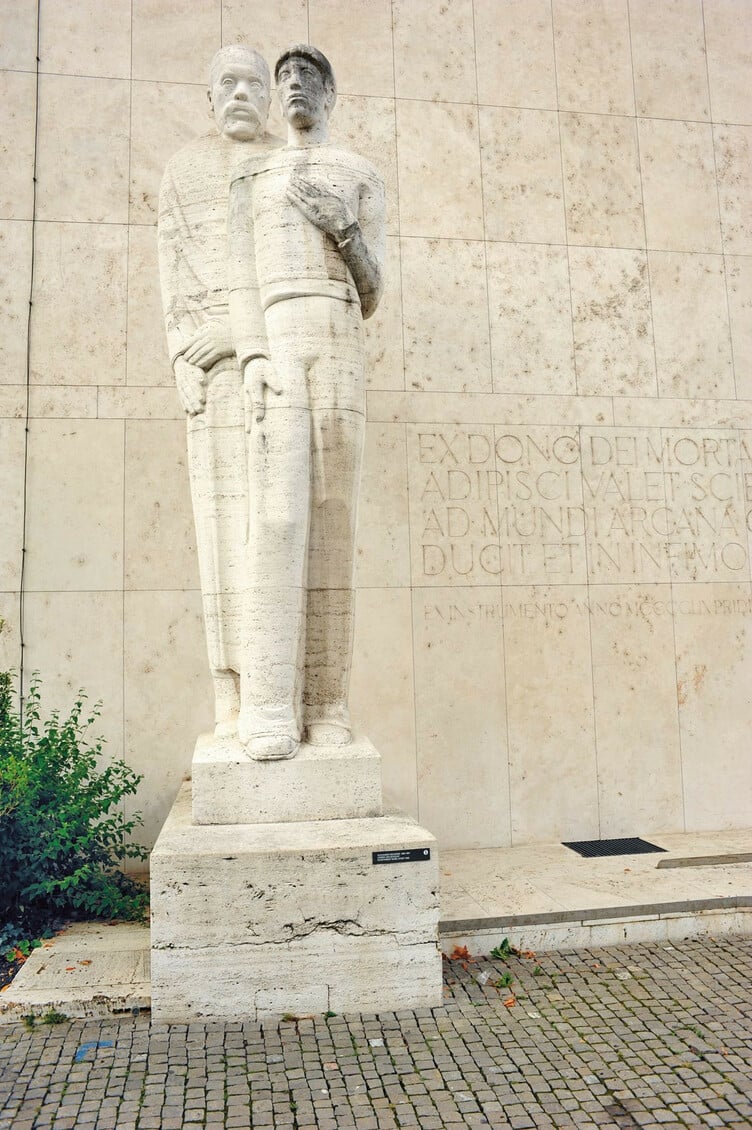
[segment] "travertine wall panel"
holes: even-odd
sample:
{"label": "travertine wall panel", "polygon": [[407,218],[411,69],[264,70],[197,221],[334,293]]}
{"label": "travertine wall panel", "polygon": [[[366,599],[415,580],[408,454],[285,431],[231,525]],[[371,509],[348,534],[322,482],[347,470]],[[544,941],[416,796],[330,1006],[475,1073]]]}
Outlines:
{"label": "travertine wall panel", "polygon": [[162,322],[162,307],[159,281],[156,228],[151,226],[131,224],[128,230],[127,269],[127,330],[128,338],[126,383],[135,386],[165,386],[174,389],[174,381],[169,363],[167,345]]}
{"label": "travertine wall panel", "polygon": [[19,621],[20,604],[18,592],[0,590],[0,599],[2,611],[2,619],[0,623],[0,660],[3,670],[7,670],[16,665],[20,646],[19,641]]}
{"label": "travertine wall panel", "polygon": [[[123,676],[125,691],[123,718],[124,746],[129,764],[145,778],[138,795],[125,806],[130,810],[139,809],[144,815],[144,837],[154,843],[181,783],[189,773],[194,742],[190,737],[205,729],[212,710],[211,684],[206,676],[205,643],[199,590],[126,591],[123,611],[124,627]],[[179,681],[173,681],[171,674],[180,671]],[[165,696],[165,687],[173,689]]]}
{"label": "travertine wall panel", "polygon": [[733,398],[735,391],[727,290],[722,256],[651,251],[648,256],[659,395],[670,397],[716,396]]}
{"label": "travertine wall panel", "polygon": [[739,256],[726,256],[725,261],[726,268],[732,353],[735,371],[736,395],[747,400],[752,397],[752,258]]}
{"label": "travertine wall panel", "polygon": [[[367,331],[369,416],[360,513],[352,703],[356,724],[382,751],[386,792],[452,847],[748,824],[752,801],[749,625],[752,617],[752,163],[752,7],[742,0],[307,0],[19,0],[4,5],[0,84],[4,172],[0,189],[0,619],[0,665],[18,667],[21,565],[25,511],[24,668],[40,667],[52,704],[65,706],[78,685],[104,701],[107,746],[147,775],[139,800],[152,840],[189,765],[195,735],[210,723],[210,699],[185,461],[184,421],[167,360],[157,273],[155,228],[160,177],[169,155],[211,126],[205,92],[207,60],[222,43],[249,42],[273,61],[291,42],[315,42],[332,59],[340,86],[332,137],[376,162],[387,182],[389,288]],[[37,7],[41,18],[37,96]],[[28,414],[28,483],[23,493]]]}
{"label": "travertine wall panel", "polygon": [[486,252],[493,377],[493,387],[496,392],[513,394],[522,387],[533,393],[552,394],[571,394],[575,392],[574,354],[568,256],[566,247],[531,243],[516,244],[502,242],[488,244]]}
{"label": "travertine wall panel", "polygon": [[3,362],[0,368],[0,384],[19,384],[25,381],[26,371],[26,344],[32,250],[32,222],[20,220],[2,220],[0,224],[0,339],[3,343]]}
{"label": "travertine wall panel", "polygon": [[85,689],[89,706],[100,701],[105,709],[102,718],[94,727],[91,736],[104,736],[109,751],[119,753],[122,740],[123,682],[123,599],[121,591],[64,591],[28,592],[24,604],[24,636],[28,642],[27,655],[28,671],[39,671],[43,676],[44,694],[53,702],[70,706],[81,688]]}
{"label": "travertine wall panel", "polygon": [[686,826],[701,829],[748,825],[750,777],[749,752],[749,714],[751,695],[749,675],[752,603],[750,585],[674,585],[677,679]]}
{"label": "travertine wall panel", "polygon": [[166,5],[163,0],[133,0],[132,57],[132,75],[134,79],[159,80],[178,83],[203,83],[205,66],[203,59],[218,49],[221,44],[222,0],[172,0]]}
{"label": "travertine wall panel", "polygon": [[170,575],[175,588],[193,590],[199,587],[197,557],[188,483],[185,424],[181,421],[147,420],[128,420],[125,427],[124,514],[124,567],[125,585],[130,590],[154,590]]}
{"label": "travertine wall panel", "polygon": [[[504,642],[500,626],[498,585],[482,588],[460,584],[455,587],[417,591],[413,600],[413,636],[415,644],[415,705],[417,721],[418,818],[427,825],[447,821],[447,838],[464,841],[467,846],[483,846],[488,833],[501,843],[510,839],[510,814],[507,757]],[[475,709],[468,713],[468,703],[475,702]]]}
{"label": "travertine wall panel", "polygon": [[[394,49],[392,39],[392,11],[391,0],[311,0],[307,29],[305,3],[301,4],[297,27],[291,27],[287,35],[290,43],[308,37],[311,43],[326,43],[332,45],[328,57],[334,69],[339,90],[351,94],[394,99],[395,92],[394,65]],[[347,23],[357,28],[358,50],[354,51],[341,30]],[[275,27],[275,43],[283,29]],[[291,14],[295,15],[293,5]]]}
{"label": "travertine wall panel", "polygon": [[128,221],[128,182],[130,91],[128,81],[114,78],[93,78],[68,75],[45,74],[40,76],[38,113],[37,220],[124,223]]}
{"label": "travertine wall panel", "polygon": [[[50,222],[37,225],[35,255],[35,288],[32,315],[31,360],[31,382],[43,385],[116,385],[125,383],[126,363],[128,232],[124,225],[113,223],[67,223]],[[87,313],[84,338],[80,316],[82,307]]]}
{"label": "travertine wall panel", "polygon": [[3,35],[0,41],[0,67],[15,70],[34,70],[36,64],[37,0],[18,0],[18,2],[6,5],[3,10]]}
{"label": "travertine wall panel", "polygon": [[[18,587],[20,579],[23,539],[23,471],[25,438],[24,423],[21,419],[0,418],[0,449],[2,456],[0,463],[0,497],[4,500],[0,510],[0,592],[10,592]],[[9,614],[0,605],[0,618],[7,619]]]}
{"label": "travertine wall panel", "polygon": [[650,295],[646,253],[641,251],[595,247],[570,247],[569,256],[577,391],[585,396],[638,394],[649,395],[655,391],[656,378]]}
{"label": "travertine wall panel", "polygon": [[410,537],[408,519],[408,503],[404,488],[406,480],[406,441],[404,424],[376,423],[367,424],[359,506],[359,538],[356,544],[356,588],[410,587]]}
{"label": "travertine wall panel", "polygon": [[399,214],[396,135],[394,99],[341,95],[337,99],[336,114],[332,123],[332,141],[346,148],[354,148],[369,160],[377,164],[386,186],[386,218],[388,235],[399,235]]}
{"label": "travertine wall panel", "polygon": [[122,78],[129,79],[131,75],[131,0],[108,0],[107,5],[95,0],[79,0],[75,5],[52,3],[45,4],[40,29],[40,56],[44,64],[44,69],[52,73]]}
{"label": "travertine wall panel", "polygon": [[664,0],[659,7],[650,0],[629,0],[630,33],[632,45],[635,89],[638,116],[704,121],[709,119],[710,114],[702,0]]}
{"label": "travertine wall panel", "polygon": [[[487,392],[492,388],[487,281],[484,244],[480,242],[412,238],[401,241],[402,266],[405,387],[412,389],[435,391]],[[430,291],[425,285],[430,279]]]}
{"label": "travertine wall panel", "polygon": [[634,92],[629,33],[629,16],[627,0],[613,0],[609,3],[593,3],[589,0],[552,0],[559,109],[593,113],[634,114]]}
{"label": "travertine wall panel", "polygon": [[185,416],[176,396],[174,387],[155,388],[136,386],[124,388],[102,386],[97,391],[97,416],[101,419],[135,419],[184,420]]}
{"label": "travertine wall panel", "polygon": [[558,114],[543,110],[500,108],[481,106],[479,111],[485,230],[487,240],[551,243],[563,243],[565,239],[561,153]]}
{"label": "travertine wall panel", "polygon": [[701,252],[721,252],[720,220],[715,172],[712,127],[703,123],[640,118],[638,124],[647,243],[648,248],[659,250]]}
{"label": "travertine wall panel", "polygon": [[472,0],[448,0],[444,3],[415,4],[412,0],[392,0],[396,96],[405,99],[429,99],[440,102],[450,100],[467,104],[476,101],[477,94]]}
{"label": "travertine wall panel", "polygon": [[354,660],[351,677],[351,708],[362,732],[368,733],[381,753],[385,805],[395,804],[417,819],[419,811],[419,791],[416,760],[415,705],[411,595],[409,587],[385,589],[377,587],[360,589],[356,596]]}
{"label": "travertine wall panel", "polygon": [[[308,41],[318,13],[332,9],[336,27],[358,25],[353,16],[354,5],[348,0],[286,0],[282,3],[260,3],[256,0],[222,0],[222,40],[223,44],[246,43],[258,50],[273,64],[283,49],[294,43]],[[350,55],[351,76],[368,54],[369,40],[364,41],[362,50],[353,51],[351,36],[346,34],[342,39],[339,35],[327,41],[334,49],[339,45],[340,52]],[[368,5],[372,10],[384,5],[385,0],[372,0]],[[338,88],[343,92],[362,93],[340,82]],[[391,23],[390,3],[387,7]],[[205,82],[203,71],[200,81]],[[206,45],[202,46],[206,57]]]}
{"label": "travertine wall panel", "polygon": [[[503,601],[512,833],[514,841],[551,839],[596,838],[599,832],[597,762],[595,737],[590,628],[587,617],[573,612],[587,597],[586,586],[521,586],[506,588]],[[571,606],[573,614],[563,614]]]}
{"label": "travertine wall panel", "polygon": [[716,121],[749,123],[752,118],[752,94],[749,81],[749,71],[751,59],[745,14],[738,0],[706,0],[703,6],[708,70],[713,117]]}
{"label": "travertine wall panel", "polygon": [[720,211],[724,250],[731,253],[752,254],[752,222],[750,218],[749,201],[752,190],[752,128],[745,126],[714,126],[715,155],[717,166]]}
{"label": "travertine wall panel", "polygon": [[[634,828],[656,828],[681,827],[683,818],[681,753],[677,723],[678,716],[673,622],[665,602],[666,584],[592,585],[589,592],[593,614],[591,634],[600,819],[613,836],[628,836]],[[643,709],[646,702],[651,702],[650,711]]]}
{"label": "travertine wall panel", "polygon": [[[477,111],[469,106],[397,100],[397,144],[398,152],[401,232],[406,236],[430,236],[444,238],[479,239],[483,237],[483,213]],[[441,170],[441,176],[433,175],[436,168]]]}
{"label": "travertine wall panel", "polygon": [[560,122],[566,208],[567,236],[569,244],[620,248],[645,247],[645,240],[635,118],[609,115],[561,113]]}
{"label": "travertine wall panel", "polygon": [[0,78],[0,151],[2,155],[4,175],[0,184],[0,205],[3,219],[30,219],[32,215],[33,183],[35,92],[35,78],[31,73],[1,72]]}
{"label": "travertine wall panel", "polygon": [[557,104],[557,99],[550,0],[512,0],[500,6],[495,0],[474,0],[474,14],[478,91],[478,100],[482,104],[553,109]]}
{"label": "travertine wall panel", "polygon": [[123,590],[123,519],[124,421],[73,420],[40,420],[34,423],[29,436],[28,474],[27,505],[27,544],[35,548],[27,553],[25,587],[30,592]]}

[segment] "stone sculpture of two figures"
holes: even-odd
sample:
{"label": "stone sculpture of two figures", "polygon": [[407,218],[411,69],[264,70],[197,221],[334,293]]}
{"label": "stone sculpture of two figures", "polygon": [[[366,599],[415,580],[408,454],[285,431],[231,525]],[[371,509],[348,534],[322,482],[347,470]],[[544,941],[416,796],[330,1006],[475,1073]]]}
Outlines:
{"label": "stone sculpture of two figures", "polygon": [[252,759],[271,760],[292,757],[303,740],[315,745],[345,745],[351,738],[347,703],[353,627],[353,564],[357,501],[365,419],[363,320],[373,313],[381,295],[385,233],[383,180],[368,161],[328,142],[328,120],[336,100],[335,78],[327,58],[311,45],[296,45],[275,63],[276,87],[288,131],[287,144],[265,132],[270,100],[270,74],[264,59],[246,47],[225,47],[211,62],[209,98],[217,129],[184,148],[169,161],[162,184],[159,219],[160,268],[171,363],[188,422],[189,465],[210,665],[215,687],[217,736],[238,737]]}

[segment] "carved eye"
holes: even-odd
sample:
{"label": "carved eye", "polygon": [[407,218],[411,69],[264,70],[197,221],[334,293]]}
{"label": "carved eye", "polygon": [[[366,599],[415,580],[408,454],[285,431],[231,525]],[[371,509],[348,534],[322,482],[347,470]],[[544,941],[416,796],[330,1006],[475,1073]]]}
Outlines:
{"label": "carved eye", "polygon": [[231,88],[234,84],[234,80],[228,76],[226,76],[221,83],[222,86],[227,89]]}

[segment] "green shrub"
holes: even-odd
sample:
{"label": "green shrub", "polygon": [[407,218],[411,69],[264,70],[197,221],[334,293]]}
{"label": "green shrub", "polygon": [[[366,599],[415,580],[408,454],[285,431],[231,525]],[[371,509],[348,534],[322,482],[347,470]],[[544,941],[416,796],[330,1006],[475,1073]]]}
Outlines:
{"label": "green shrub", "polygon": [[120,759],[102,765],[103,740],[89,738],[89,729],[102,713],[99,704],[87,712],[82,691],[65,720],[56,711],[42,722],[40,679],[33,675],[22,715],[14,708],[11,678],[0,679],[0,924],[9,923],[32,936],[60,917],[139,918],[145,910],[148,896],[134,880],[123,874],[118,865],[126,859],[146,859],[146,849],[129,841],[133,831],[142,821],[139,813],[126,820],[119,806],[124,797],[135,793],[141,778]]}

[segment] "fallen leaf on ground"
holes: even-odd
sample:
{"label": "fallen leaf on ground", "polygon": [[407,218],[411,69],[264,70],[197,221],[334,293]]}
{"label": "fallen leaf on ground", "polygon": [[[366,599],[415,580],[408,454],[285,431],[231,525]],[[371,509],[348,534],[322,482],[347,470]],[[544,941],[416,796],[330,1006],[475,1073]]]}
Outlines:
{"label": "fallen leaf on ground", "polygon": [[514,1007],[517,1003],[516,998],[512,996],[506,999],[503,1003],[506,1008],[510,1008]]}
{"label": "fallen leaf on ground", "polygon": [[455,945],[449,956],[449,961],[475,961],[469,951],[466,945],[462,947]]}

